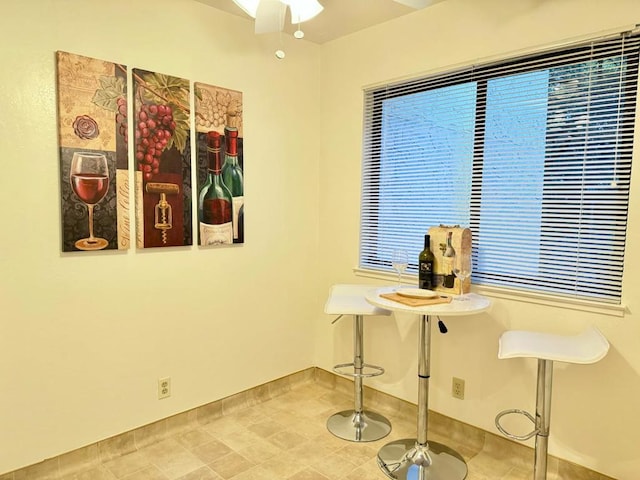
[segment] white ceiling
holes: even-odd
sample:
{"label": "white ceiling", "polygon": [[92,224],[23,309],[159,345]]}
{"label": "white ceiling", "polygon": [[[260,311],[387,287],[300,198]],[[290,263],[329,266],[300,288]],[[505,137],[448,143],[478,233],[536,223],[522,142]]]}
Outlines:
{"label": "white ceiling", "polygon": [[[392,0],[319,0],[324,9],[319,15],[309,21],[302,24],[301,28],[305,33],[304,39],[316,43],[321,44],[377,24],[383,23],[394,18],[414,12],[413,8],[407,7]],[[251,20],[232,0],[195,0],[213,7]],[[297,29],[297,25],[291,25],[288,12],[283,31],[291,35]],[[444,0],[432,0],[431,5],[442,1]]]}

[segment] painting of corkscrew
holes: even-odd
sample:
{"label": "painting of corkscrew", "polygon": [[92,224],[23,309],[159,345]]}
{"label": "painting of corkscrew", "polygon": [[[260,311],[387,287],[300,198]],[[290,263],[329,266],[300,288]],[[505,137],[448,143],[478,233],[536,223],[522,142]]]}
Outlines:
{"label": "painting of corkscrew", "polygon": [[192,245],[191,194],[190,107],[190,85],[189,80],[139,69],[133,69],[134,122],[134,142],[136,169],[136,243],[138,248]]}

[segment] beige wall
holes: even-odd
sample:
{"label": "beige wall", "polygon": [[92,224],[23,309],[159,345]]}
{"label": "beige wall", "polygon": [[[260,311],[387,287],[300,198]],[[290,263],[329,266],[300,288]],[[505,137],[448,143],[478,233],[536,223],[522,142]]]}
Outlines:
{"label": "beige wall", "polygon": [[[251,23],[190,0],[115,0],[99,3],[76,0],[5,1],[0,19],[0,146],[3,166],[0,184],[3,226],[0,230],[0,453],[0,473],[82,446],[315,364],[325,368],[351,357],[351,322],[332,325],[320,312],[330,284],[340,282],[385,283],[355,276],[351,269],[357,265],[362,107],[362,88],[368,85],[617,27],[640,20],[640,3],[634,0],[517,0],[452,0],[321,47],[283,37],[288,57],[280,63],[273,56],[278,36],[254,36]],[[54,53],[59,49],[243,91],[245,101],[247,240],[243,247],[203,250],[196,247],[76,255],[60,254],[60,231]],[[640,396],[640,323],[636,315],[638,274],[632,268],[640,254],[640,202],[633,190],[624,288],[625,318],[495,298],[494,310],[485,315],[450,320],[448,336],[433,335],[431,408],[494,432],[493,416],[504,407],[533,407],[535,365],[530,361],[497,361],[497,338],[503,329],[526,327],[572,333],[593,322],[610,338],[612,348],[606,359],[593,366],[557,366],[555,373],[551,453],[625,480],[635,480],[640,464],[637,442]],[[368,382],[377,388],[415,402],[416,325],[410,318],[368,320],[366,358],[387,368],[386,374]],[[156,399],[156,379],[163,376],[173,377],[173,397],[160,401]],[[450,381],[453,375],[466,379],[466,399],[460,402],[449,397]],[[640,184],[636,168],[633,185]]]}
{"label": "beige wall", "polygon": [[[320,290],[326,292],[332,283],[355,282],[377,285],[385,282],[355,276],[352,270],[358,263],[359,215],[362,129],[362,87],[492,57],[496,57],[640,21],[640,3],[635,0],[596,1],[574,0],[449,0],[419,12],[322,46],[323,79],[322,143],[320,171],[320,254],[324,267]],[[609,354],[601,363],[587,366],[559,365],[555,367],[550,453],[624,480],[636,480],[640,471],[640,451],[636,433],[640,430],[640,322],[635,309],[640,299],[638,264],[640,252],[640,171],[636,165],[632,186],[623,300],[629,310],[624,318],[495,297],[491,313],[448,320],[449,334],[442,336],[434,330],[430,408],[495,433],[493,418],[501,409],[518,407],[533,410],[535,399],[535,360],[497,361],[497,340],[503,329],[524,328],[573,333],[592,323],[598,326],[612,342]],[[374,387],[415,402],[416,396],[416,321],[406,318],[374,318],[366,321],[365,360],[387,367],[387,374],[368,381]],[[316,327],[318,365],[325,368],[351,357],[351,322],[331,326],[327,318],[321,315]],[[466,398],[462,401],[451,398],[451,376],[466,379]],[[521,433],[528,431],[529,424],[518,424]]]}
{"label": "beige wall", "polygon": [[[284,37],[287,59],[281,62],[272,55],[278,45],[278,36],[256,37],[251,23],[191,0],[113,0],[101,2],[70,0],[3,1],[0,19],[0,163],[0,198],[2,226],[0,236],[0,474],[223,397],[307,367],[313,364],[309,323],[319,308],[308,272],[316,270],[319,148],[318,46]],[[246,178],[246,245],[236,248],[201,249],[197,247],[61,255],[55,84],[55,50],[62,50],[243,91],[244,99]],[[171,375],[174,395],[164,400],[157,400],[157,378]]]}

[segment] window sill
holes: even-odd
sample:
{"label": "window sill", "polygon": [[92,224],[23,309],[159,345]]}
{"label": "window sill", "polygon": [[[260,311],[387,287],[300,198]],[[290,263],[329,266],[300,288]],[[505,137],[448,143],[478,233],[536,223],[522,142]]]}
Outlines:
{"label": "window sill", "polygon": [[[577,299],[571,299],[552,295],[535,293],[530,293],[498,287],[481,286],[473,285],[473,291],[491,298],[499,298],[521,302],[582,311],[618,317],[623,317],[628,310],[625,305],[617,305]],[[353,270],[356,276],[381,280],[391,283],[397,283],[397,275],[378,271],[355,268]],[[403,283],[417,284],[417,277],[414,275],[402,275]]]}

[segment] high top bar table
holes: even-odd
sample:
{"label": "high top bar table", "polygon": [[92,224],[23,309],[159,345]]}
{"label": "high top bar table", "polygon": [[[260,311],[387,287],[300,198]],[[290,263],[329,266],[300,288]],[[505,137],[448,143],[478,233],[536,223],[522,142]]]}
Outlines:
{"label": "high top bar table", "polygon": [[430,331],[431,317],[458,316],[477,314],[485,311],[492,305],[488,298],[471,293],[466,295],[466,301],[457,300],[455,295],[450,303],[413,307],[380,297],[380,293],[389,293],[395,291],[396,287],[384,287],[366,294],[366,300],[374,306],[393,311],[420,315],[418,355],[418,393],[417,438],[396,440],[384,445],[378,453],[378,465],[389,478],[405,480],[463,480],[467,475],[467,464],[459,453],[447,446],[436,442],[428,442],[428,402],[430,367]]}

